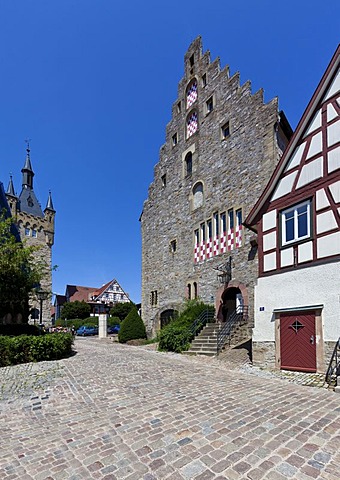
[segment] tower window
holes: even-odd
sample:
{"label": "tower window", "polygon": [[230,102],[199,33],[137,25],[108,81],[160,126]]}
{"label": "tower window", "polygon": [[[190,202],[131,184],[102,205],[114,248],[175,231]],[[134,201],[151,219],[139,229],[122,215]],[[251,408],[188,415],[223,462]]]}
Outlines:
{"label": "tower window", "polygon": [[230,135],[230,125],[228,120],[221,128],[221,138],[222,140],[228,138]]}
{"label": "tower window", "polygon": [[25,236],[30,236],[30,228],[26,227],[25,230]]}
{"label": "tower window", "polygon": [[163,174],[161,177],[162,186],[165,187],[166,187],[166,174]]}
{"label": "tower window", "polygon": [[203,191],[203,184],[200,182],[199,182],[194,186],[193,191],[193,209],[195,209],[201,207],[203,204],[203,200],[204,196]]}
{"label": "tower window", "polygon": [[36,229],[32,229],[32,237],[36,238],[37,236],[37,230]]}
{"label": "tower window", "polygon": [[207,78],[206,74],[203,74],[202,77],[202,87],[206,87],[207,83]]}
{"label": "tower window", "polygon": [[206,113],[208,114],[212,112],[214,107],[213,101],[213,97],[211,97],[207,100],[206,105]]}
{"label": "tower window", "polygon": [[177,113],[181,113],[181,102],[178,102],[177,105]]}
{"label": "tower window", "polygon": [[194,56],[194,55],[193,53],[190,57],[190,61],[189,59],[190,63],[190,66],[193,67],[195,61]]}
{"label": "tower window", "polygon": [[172,146],[176,146],[178,142],[178,137],[176,132],[172,137]]}
{"label": "tower window", "polygon": [[186,156],[185,157],[185,161],[186,175],[191,175],[192,173],[192,152],[188,152]]}

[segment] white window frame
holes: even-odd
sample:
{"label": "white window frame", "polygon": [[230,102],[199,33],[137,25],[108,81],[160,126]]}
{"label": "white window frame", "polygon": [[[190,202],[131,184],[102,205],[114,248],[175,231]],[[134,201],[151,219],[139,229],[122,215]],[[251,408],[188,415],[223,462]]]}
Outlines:
{"label": "white window frame", "polygon": [[[306,201],[302,202],[286,209],[281,212],[281,245],[284,246],[288,245],[307,239],[311,237],[311,200]],[[307,207],[307,234],[303,236],[299,237],[298,234],[298,218],[297,209],[306,205]],[[292,240],[286,241],[286,215],[294,211],[294,237]]]}

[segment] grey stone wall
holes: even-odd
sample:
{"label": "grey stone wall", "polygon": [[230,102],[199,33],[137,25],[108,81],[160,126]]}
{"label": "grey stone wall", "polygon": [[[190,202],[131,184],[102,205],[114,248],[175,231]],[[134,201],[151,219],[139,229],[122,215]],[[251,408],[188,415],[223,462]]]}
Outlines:
{"label": "grey stone wall", "polygon": [[[160,149],[159,161],[154,168],[154,180],[150,186],[141,219],[142,241],[142,316],[149,335],[153,335],[160,327],[159,319],[161,312],[169,308],[180,308],[187,295],[187,284],[197,282],[199,297],[206,302],[220,304],[219,286],[215,268],[232,256],[232,278],[235,285],[242,284],[247,292],[251,323],[253,315],[253,288],[257,273],[257,251],[249,245],[253,232],[243,230],[243,243],[240,248],[198,263],[194,264],[194,231],[203,222],[211,218],[214,212],[222,213],[232,208],[237,209],[242,208],[244,219],[265,187],[282,153],[280,148],[287,140],[281,136],[278,142],[279,121],[278,102],[276,98],[264,105],[262,89],[252,95],[250,81],[240,86],[239,73],[230,76],[228,67],[221,69],[218,59],[210,63],[210,52],[202,53],[202,44],[200,36],[190,46],[185,55],[185,74],[178,86],[178,96],[172,107],[172,117],[166,128],[166,142]],[[192,109],[198,112],[198,132],[186,139],[186,122],[188,114]],[[198,85],[198,98],[191,108],[186,108],[186,88],[195,77]],[[197,182],[202,182],[204,191],[203,206],[193,209],[193,188]],[[190,149],[193,153],[192,175],[186,175],[184,156]],[[221,127],[229,121],[230,136],[222,140]],[[207,101],[213,98],[213,109],[208,114]],[[172,251],[171,240],[176,240],[176,252]],[[151,292],[157,292],[157,302],[151,296]],[[207,85],[202,84],[205,75]],[[177,144],[173,139],[177,134]]]}
{"label": "grey stone wall", "polygon": [[269,369],[277,369],[275,358],[275,342],[271,342],[267,341],[268,342],[252,342],[252,359],[253,365],[259,367]]}

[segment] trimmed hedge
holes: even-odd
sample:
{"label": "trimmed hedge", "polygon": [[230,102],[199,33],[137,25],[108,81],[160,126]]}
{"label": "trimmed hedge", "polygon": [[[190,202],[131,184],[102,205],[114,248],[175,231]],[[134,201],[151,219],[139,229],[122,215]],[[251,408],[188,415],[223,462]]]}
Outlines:
{"label": "trimmed hedge", "polygon": [[118,334],[118,339],[120,343],[125,343],[130,340],[141,339],[146,339],[146,333],[145,326],[141,318],[138,313],[136,308],[133,308],[126,317],[121,324],[120,330]]}
{"label": "trimmed hedge", "polygon": [[46,333],[40,331],[40,327],[36,325],[33,325],[25,323],[26,324],[1,324],[0,327],[0,335],[12,336],[27,335],[34,335],[36,335],[35,336]]}
{"label": "trimmed hedge", "polygon": [[47,360],[57,360],[69,356],[72,352],[73,338],[71,334],[66,333],[55,334],[35,336],[23,335],[15,337],[5,336],[0,336],[0,367],[19,364],[22,363],[35,362]]}

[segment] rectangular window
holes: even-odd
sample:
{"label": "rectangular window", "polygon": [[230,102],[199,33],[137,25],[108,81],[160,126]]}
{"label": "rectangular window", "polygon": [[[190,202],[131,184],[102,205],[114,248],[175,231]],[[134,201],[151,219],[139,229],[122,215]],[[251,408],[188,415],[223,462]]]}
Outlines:
{"label": "rectangular window", "polygon": [[231,210],[228,210],[229,229],[230,230],[234,228],[234,213],[233,209],[229,209]]}
{"label": "rectangular window", "polygon": [[161,180],[163,188],[164,187],[166,187],[166,174],[165,174],[161,176]]}
{"label": "rectangular window", "polygon": [[37,236],[37,230],[33,229],[32,230],[32,237],[36,238]]}
{"label": "rectangular window", "polygon": [[222,232],[226,232],[227,231],[226,222],[226,214],[225,212],[221,214],[221,228]]}
{"label": "rectangular window", "polygon": [[235,213],[236,217],[236,225],[239,229],[240,226],[242,226],[242,211],[240,208],[238,211],[237,209]]}
{"label": "rectangular window", "polygon": [[175,146],[176,146],[178,142],[178,137],[176,132],[172,137],[172,145]]}
{"label": "rectangular window", "polygon": [[194,58],[194,54],[192,54],[190,58],[190,66],[192,67],[194,64],[195,59]]}
{"label": "rectangular window", "polygon": [[29,228],[25,228],[25,236],[30,236],[30,229]]}
{"label": "rectangular window", "polygon": [[214,225],[215,237],[218,237],[219,233],[219,223],[218,219],[219,221],[218,213],[214,213],[213,217],[214,219]]}
{"label": "rectangular window", "polygon": [[282,245],[290,244],[291,243],[311,237],[311,216],[310,201],[307,201],[285,210],[281,212],[281,216],[282,220],[281,224],[282,230]]}
{"label": "rectangular window", "polygon": [[208,239],[212,239],[212,221],[210,220],[209,219],[207,223],[208,235]]}
{"label": "rectangular window", "polygon": [[201,242],[205,242],[206,240],[206,232],[205,223],[203,223],[200,225],[201,235]]}
{"label": "rectangular window", "polygon": [[195,240],[195,245],[198,245],[199,243],[199,231],[197,228],[194,232]]}
{"label": "rectangular window", "polygon": [[202,77],[202,87],[206,87],[207,83],[207,78],[206,74],[203,74]]}
{"label": "rectangular window", "polygon": [[214,107],[213,102],[213,97],[211,97],[207,100],[206,105],[206,114],[207,114],[211,113]]}
{"label": "rectangular window", "polygon": [[177,105],[177,113],[181,113],[181,102],[178,102]]}
{"label": "rectangular window", "polygon": [[230,135],[230,125],[228,120],[221,128],[221,138],[222,140],[228,138]]}

